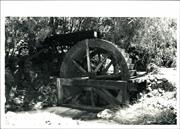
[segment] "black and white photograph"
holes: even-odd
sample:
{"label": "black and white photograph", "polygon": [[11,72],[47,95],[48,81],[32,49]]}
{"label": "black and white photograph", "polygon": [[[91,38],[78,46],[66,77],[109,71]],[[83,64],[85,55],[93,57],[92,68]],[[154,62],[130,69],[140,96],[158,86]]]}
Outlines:
{"label": "black and white photograph", "polygon": [[4,37],[0,44],[4,44],[1,50],[1,57],[3,57],[3,64],[1,60],[1,78],[4,77],[4,83],[1,82],[1,99],[1,113],[4,114],[2,118],[4,128],[78,128],[82,127],[89,128],[93,127],[97,128],[101,127],[120,128],[123,126],[127,127],[131,125],[149,127],[156,125],[161,127],[178,128],[179,124],[179,66],[178,62],[179,54],[179,17],[153,16],[113,16],[90,16],[76,16],[75,14],[71,16],[54,15],[42,16],[7,15],[2,18],[4,27],[4,31],[2,32]]}

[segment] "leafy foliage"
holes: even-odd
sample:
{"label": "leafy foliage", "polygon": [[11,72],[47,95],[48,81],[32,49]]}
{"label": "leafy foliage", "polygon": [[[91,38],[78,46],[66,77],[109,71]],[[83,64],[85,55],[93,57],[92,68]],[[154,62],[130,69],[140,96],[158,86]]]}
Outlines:
{"label": "leafy foliage", "polygon": [[[165,69],[168,76],[173,76],[174,78],[177,76],[169,72],[173,70],[171,69],[163,68],[164,69],[160,69],[160,72],[151,74],[149,73],[146,77],[147,82],[146,89],[143,90],[143,92],[139,93],[138,100],[135,101],[135,103],[131,104],[124,108],[120,107],[120,108],[116,107],[115,109],[108,110],[110,109],[106,109],[97,115],[99,118],[111,120],[115,121],[121,124],[125,124],[146,125],[151,125],[156,124],[161,125],[168,124],[173,124],[173,125],[177,123],[177,95],[176,86],[172,84],[168,78],[163,78],[165,77],[163,74],[162,70]],[[174,72],[176,71],[174,70],[172,71]],[[176,81],[176,79],[173,80]]]}
{"label": "leafy foliage", "polygon": [[[141,51],[139,52],[145,51],[141,54],[147,54],[149,59],[146,60],[148,60],[146,64],[150,62],[153,62],[160,66],[165,66],[170,67],[172,63],[176,61],[176,50],[177,46],[176,35],[176,22],[174,19],[164,18],[143,18],[140,23],[143,27],[141,29],[137,30],[137,35],[136,35],[133,37],[131,45]],[[139,59],[143,59],[145,57],[143,57]]]}

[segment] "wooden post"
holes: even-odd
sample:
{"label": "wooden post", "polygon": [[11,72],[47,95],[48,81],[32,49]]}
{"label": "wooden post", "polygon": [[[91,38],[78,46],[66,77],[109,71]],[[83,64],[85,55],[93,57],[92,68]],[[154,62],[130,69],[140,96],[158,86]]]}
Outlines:
{"label": "wooden post", "polygon": [[129,104],[129,100],[128,87],[127,83],[126,83],[124,88],[123,88],[122,101],[123,104],[128,105]]}
{"label": "wooden post", "polygon": [[57,89],[57,102],[58,106],[60,104],[62,104],[63,100],[63,88],[61,84],[60,78],[57,78],[56,82],[57,84],[56,83]]}
{"label": "wooden post", "polygon": [[86,50],[87,62],[88,72],[91,72],[91,66],[90,57],[89,46],[88,39],[85,40],[86,44]]}
{"label": "wooden post", "polygon": [[119,90],[118,94],[116,98],[120,103],[123,103],[123,90]]}
{"label": "wooden post", "polygon": [[120,103],[124,104],[126,104],[124,105],[129,104],[129,100],[128,87],[127,83],[125,84],[124,84],[123,88],[120,89],[117,97],[116,97]]}

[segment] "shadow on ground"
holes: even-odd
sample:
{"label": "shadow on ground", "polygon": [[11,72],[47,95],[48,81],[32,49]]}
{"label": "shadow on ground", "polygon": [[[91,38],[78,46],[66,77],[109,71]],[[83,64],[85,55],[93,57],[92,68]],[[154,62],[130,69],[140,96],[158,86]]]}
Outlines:
{"label": "shadow on ground", "polygon": [[73,119],[88,120],[92,120],[97,119],[97,113],[92,112],[88,112],[83,110],[74,109],[65,107],[49,107],[51,108],[47,108],[41,111],[47,111],[45,112],[53,113],[62,117],[69,117]]}

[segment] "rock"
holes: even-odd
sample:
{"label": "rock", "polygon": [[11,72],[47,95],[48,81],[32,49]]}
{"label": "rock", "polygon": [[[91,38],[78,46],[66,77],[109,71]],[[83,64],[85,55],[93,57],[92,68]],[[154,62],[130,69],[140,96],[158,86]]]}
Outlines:
{"label": "rock", "polygon": [[159,88],[158,88],[158,92],[161,93],[165,92],[161,89]]}
{"label": "rock", "polygon": [[158,75],[156,75],[156,79],[159,80],[163,79],[162,78],[162,76]]}
{"label": "rock", "polygon": [[147,67],[146,72],[148,73],[153,72],[151,73],[158,71],[158,66],[156,64],[152,63],[148,64]]}
{"label": "rock", "polygon": [[150,84],[150,80],[148,78],[147,80],[147,84]]}
{"label": "rock", "polygon": [[37,110],[38,109],[42,109],[43,107],[43,102],[38,102],[34,105],[33,109]]}
{"label": "rock", "polygon": [[168,82],[169,81],[165,78],[160,79],[164,82]]}
{"label": "rock", "polygon": [[153,76],[149,76],[149,80],[152,81],[154,81],[155,77]]}
{"label": "rock", "polygon": [[24,101],[20,99],[22,98],[17,97],[16,98],[15,97],[13,101],[17,104],[22,104],[23,102]]}
{"label": "rock", "polygon": [[158,80],[157,83],[158,84],[162,83],[163,82]]}
{"label": "rock", "polygon": [[113,117],[114,116],[114,112],[109,109],[106,109],[102,111],[97,114],[97,116],[98,118],[109,119]]}
{"label": "rock", "polygon": [[149,98],[153,96],[153,94],[152,93],[148,93],[147,96]]}
{"label": "rock", "polygon": [[147,87],[148,92],[149,91],[152,91],[152,88],[151,87]]}
{"label": "rock", "polygon": [[154,82],[157,83],[157,79],[155,78],[154,77]]}
{"label": "rock", "polygon": [[159,96],[159,94],[158,90],[155,89],[151,92],[153,96]]}

